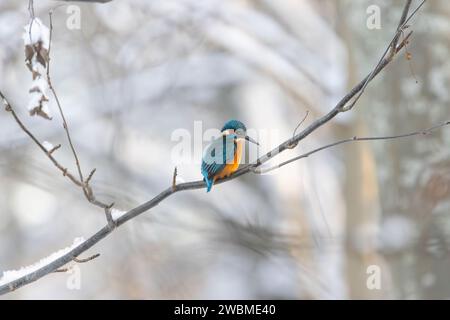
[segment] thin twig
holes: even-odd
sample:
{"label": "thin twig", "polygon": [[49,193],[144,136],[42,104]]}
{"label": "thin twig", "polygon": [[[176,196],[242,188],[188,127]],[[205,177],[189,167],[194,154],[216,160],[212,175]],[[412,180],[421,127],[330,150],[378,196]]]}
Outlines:
{"label": "thin twig", "polygon": [[[81,181],[65,167],[61,164],[54,158],[52,154],[55,150],[59,148],[59,145],[49,151],[42,144],[34,135],[25,125],[21,120],[3,93],[0,90],[0,96],[7,112],[10,112],[15,120],[19,126],[32,140],[47,156],[55,166],[57,168],[62,172],[63,176],[67,176],[72,182],[83,190],[89,202],[95,205],[104,209],[109,207],[111,209],[111,205],[104,204],[96,199],[93,194],[92,189],[86,182]],[[92,179],[93,171],[90,175]]]}
{"label": "thin twig", "polygon": [[407,25],[409,22],[422,7],[426,2],[428,0],[422,0],[422,1],[413,11],[403,24],[403,25]]}
{"label": "thin twig", "polygon": [[176,189],[176,185],[177,171],[177,167],[174,168],[174,169],[172,181],[172,189],[174,190]]}
{"label": "thin twig", "polygon": [[[101,255],[98,253],[86,258],[83,259],[75,257],[72,260],[77,263],[85,263],[97,258],[98,257]],[[64,273],[68,272],[71,268],[71,267],[67,268],[59,268],[53,271],[55,273]]]}
{"label": "thin twig", "polygon": [[409,137],[421,135],[425,135],[430,134],[439,129],[445,126],[450,125],[450,121],[446,122],[424,130],[416,131],[404,134],[389,136],[367,137],[359,137],[355,136],[351,138],[341,140],[325,145],[303,154],[281,163],[277,165],[265,168],[264,167],[256,168],[252,169],[252,172],[258,174],[264,174],[284,166],[298,160],[309,157],[311,155],[320,151],[333,147],[346,143],[358,141],[390,140]]}
{"label": "thin twig", "polygon": [[33,0],[29,0],[28,9],[29,13],[31,18],[34,18],[35,17],[34,10],[34,5]]}
{"label": "thin twig", "polygon": [[104,210],[105,214],[109,229],[111,230],[115,229],[117,225],[112,216],[112,208],[114,205],[114,203],[113,203],[108,206],[104,208]]}
{"label": "thin twig", "polygon": [[406,0],[406,3],[403,9],[401,17],[397,28],[397,32],[390,46],[391,51],[389,55],[394,56],[395,54],[395,50],[397,46],[399,39],[400,35],[403,33],[403,29],[405,25],[405,22],[408,16],[408,14],[412,1],[413,0]]}
{"label": "thin twig", "polygon": [[[409,70],[410,68],[411,75],[415,80],[416,84],[420,83],[419,82],[415,74],[412,62],[412,54],[409,52],[408,47],[408,42],[405,42],[405,58],[408,62]],[[403,42],[404,40],[404,33],[402,32]]]}
{"label": "thin twig", "polygon": [[[34,4],[33,0],[29,0],[28,8],[30,19],[30,24],[28,32],[29,34],[29,39],[31,44],[33,43],[32,38],[31,32],[35,17],[34,8]],[[35,49],[33,45],[31,46],[35,52]]]}
{"label": "thin twig", "polygon": [[[382,55],[377,64],[370,74],[367,78],[362,88],[357,96],[353,100],[351,103],[342,107],[342,112],[348,111],[352,109],[360,98],[364,92],[366,88],[373,78],[378,69],[384,60],[392,60],[399,50],[399,46],[397,46],[400,36],[404,31],[409,21],[417,12],[423,5],[427,0],[423,0],[421,4],[413,11],[408,18],[408,14],[411,4],[412,0],[406,0],[406,3],[402,12],[402,15],[398,25],[396,33]],[[408,39],[411,34],[411,31],[405,38],[402,42],[402,47],[405,45]]]}
{"label": "thin twig", "polygon": [[93,176],[96,171],[96,168],[94,168],[90,173],[88,176],[88,177],[85,182],[87,185],[88,185]]}
{"label": "thin twig", "polygon": [[87,258],[81,259],[83,258],[80,258],[74,257],[73,260],[74,261],[78,263],[85,263],[97,258],[98,257],[100,256],[100,253],[96,253],[98,254],[95,254]]}
{"label": "thin twig", "polygon": [[75,184],[80,187],[84,184],[81,182],[63,166],[52,156],[51,152],[48,152],[47,150],[41,143],[26,127],[20,119],[11,105],[2,92],[0,90],[0,96],[2,99],[5,106],[5,110],[11,113],[13,117],[20,127],[35,143],[47,156],[55,166],[57,168]]}
{"label": "thin twig", "polygon": [[[303,118],[299,123],[294,130],[292,137],[294,138],[298,129],[303,123],[305,121],[309,114],[309,110],[307,110],[304,117]],[[295,148],[296,147],[298,143],[295,143],[288,147],[291,149]]]}
{"label": "thin twig", "polygon": [[68,125],[62,107],[51,80],[50,71],[50,64],[51,58],[50,56],[51,52],[52,36],[53,32],[52,11],[49,11],[49,40],[48,57],[46,73],[47,73],[47,79],[48,85],[54,97],[63,123],[63,127],[66,133],[67,139],[74,157],[78,172],[80,181],[84,181],[80,163],[78,156],[72,141]]}
{"label": "thin twig", "polygon": [[84,194],[86,198],[90,203],[99,207],[103,209],[107,209],[108,205],[96,199],[94,195],[93,191],[89,184],[95,171],[95,168],[89,175],[85,182],[83,176],[83,175],[79,158],[72,140],[68,124],[59,99],[55,89],[51,80],[50,70],[51,50],[52,41],[53,29],[52,11],[49,11],[49,41],[48,56],[47,67],[46,72],[48,85],[54,97],[63,123],[63,127],[65,131],[68,142],[74,158],[78,173],[79,179],[82,183],[82,189]]}
{"label": "thin twig", "polygon": [[[3,98],[6,110],[11,112],[16,121],[25,133],[43,150],[58,169],[62,171],[63,175],[69,177],[71,181],[81,188],[87,200],[92,204],[102,208],[102,209],[111,208],[111,206],[97,200],[94,195],[93,191],[89,184],[95,171],[95,169],[89,174],[88,178],[84,181],[81,167],[79,159],[73,143],[71,137],[68,125],[58,96],[51,80],[50,67],[51,56],[50,55],[52,42],[53,30],[52,10],[49,11],[49,45],[47,57],[46,72],[48,85],[55,99],[63,124],[70,147],[74,157],[78,173],[79,179],[75,178],[75,176],[69,172],[67,168],[58,163],[51,153],[60,148],[60,144],[50,151],[46,150],[36,137],[28,130],[24,124],[19,118],[3,94],[1,93],[2,98]],[[29,6],[30,18],[33,23],[34,17],[34,10],[33,1],[29,0]],[[31,40],[31,32],[30,34],[30,42]]]}
{"label": "thin twig", "polygon": [[59,144],[55,146],[47,152],[50,154],[51,154],[53,153],[61,147],[61,144]]}

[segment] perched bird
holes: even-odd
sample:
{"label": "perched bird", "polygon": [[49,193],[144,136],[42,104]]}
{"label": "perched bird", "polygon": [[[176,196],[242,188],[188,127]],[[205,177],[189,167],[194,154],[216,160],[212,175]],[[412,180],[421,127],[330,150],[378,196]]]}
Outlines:
{"label": "perched bird", "polygon": [[207,193],[211,190],[212,186],[216,180],[224,178],[230,175],[238,169],[242,155],[245,140],[259,145],[258,143],[249,137],[246,133],[247,129],[242,122],[235,120],[231,120],[226,122],[221,131],[222,135],[212,141],[205,151],[202,160],[201,171],[207,186]]}

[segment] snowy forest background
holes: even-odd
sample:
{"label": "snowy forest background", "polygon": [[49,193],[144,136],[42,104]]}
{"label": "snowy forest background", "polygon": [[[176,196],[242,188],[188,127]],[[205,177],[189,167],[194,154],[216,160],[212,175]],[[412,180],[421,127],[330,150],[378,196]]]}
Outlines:
{"label": "snowy forest background", "polygon": [[[68,273],[53,273],[0,299],[55,298],[61,299],[164,298],[226,299],[271,298],[393,298],[397,299],[450,298],[450,130],[445,128],[432,135],[401,140],[353,143],[327,150],[263,176],[248,175],[213,188],[209,195],[203,190],[182,192],[123,226],[88,252],[102,256],[80,266],[81,288],[75,289],[67,287]],[[168,0],[164,1],[130,0],[98,4],[75,4],[81,8],[81,28],[72,30],[66,27],[67,3],[53,11],[52,80],[62,102],[84,170],[98,168],[92,183],[98,198],[114,202],[117,209],[128,210],[156,195],[170,184],[174,166],[178,166],[179,178],[188,181],[201,179],[198,163],[174,163],[170,153],[175,144],[170,135],[179,127],[193,132],[194,121],[202,121],[204,128],[220,127],[229,118],[241,119],[249,128],[275,130],[281,135],[277,142],[258,137],[264,152],[289,137],[308,109],[307,124],[326,112],[376,64],[397,27],[404,1],[298,0]],[[89,237],[106,223],[103,212],[86,201],[80,192],[58,172],[2,108],[0,112],[0,272],[30,264],[71,243],[75,237]],[[450,118],[448,86],[450,82],[450,8],[446,0],[434,0],[428,2],[410,24],[414,34],[408,49],[412,56],[410,61],[400,55],[368,88],[353,111],[340,116],[302,142],[299,148],[280,156],[280,161],[340,138],[397,134],[425,128]],[[33,132],[43,140],[63,145],[56,156],[71,167],[73,163],[52,99],[49,106],[56,118],[51,121],[26,115],[31,79],[24,62],[22,32],[29,19],[28,1],[0,0],[0,88],[6,92]],[[48,26],[48,11],[62,2],[35,0],[35,14]],[[366,25],[369,5],[381,7],[381,28],[370,30]],[[381,269],[381,289],[367,289],[367,268],[374,265]]]}

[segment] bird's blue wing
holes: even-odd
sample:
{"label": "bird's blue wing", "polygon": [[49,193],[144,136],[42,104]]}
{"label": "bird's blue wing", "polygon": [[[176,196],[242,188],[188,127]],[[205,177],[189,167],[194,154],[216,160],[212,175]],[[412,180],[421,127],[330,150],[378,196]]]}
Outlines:
{"label": "bird's blue wing", "polygon": [[201,170],[204,177],[207,183],[209,192],[212,185],[212,181],[213,177],[222,171],[225,167],[227,163],[232,163],[234,159],[234,155],[236,150],[235,135],[229,135],[221,136],[213,141],[207,148],[203,156]]}

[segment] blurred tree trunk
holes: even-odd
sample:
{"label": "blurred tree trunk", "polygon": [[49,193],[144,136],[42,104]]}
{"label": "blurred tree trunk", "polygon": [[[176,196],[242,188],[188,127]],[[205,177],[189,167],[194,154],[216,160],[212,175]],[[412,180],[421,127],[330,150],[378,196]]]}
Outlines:
{"label": "blurred tree trunk", "polygon": [[[389,236],[379,243],[392,272],[396,291],[392,293],[394,298],[431,298],[450,296],[450,281],[447,268],[443,268],[443,258],[448,264],[448,244],[450,232],[448,212],[449,204],[450,169],[448,160],[449,150],[436,147],[445,144],[447,133],[445,129],[430,136],[371,144],[375,151],[378,167],[377,174],[380,193],[382,216],[380,235]],[[448,62],[448,28],[443,25],[442,21],[448,21],[449,11],[445,1],[433,1],[426,4],[427,11],[417,23],[413,24],[414,35],[408,49],[412,55],[412,60],[408,61],[405,56],[400,56],[387,72],[366,91],[365,96],[359,103],[358,114],[364,112],[362,121],[367,124],[367,131],[372,135],[386,135],[402,133],[428,127],[450,118],[448,87],[450,80],[450,66]],[[382,27],[380,31],[370,30],[353,25],[352,29],[356,31],[356,44],[366,44],[366,48],[359,46],[354,48],[361,68],[360,72],[366,72],[381,50],[377,41],[372,40],[389,30],[393,30],[402,5],[399,1],[394,8],[388,7],[382,9]],[[382,229],[392,224],[393,220],[400,221],[393,230]],[[375,210],[378,204],[374,203],[368,210]],[[349,168],[358,168],[358,162]],[[371,183],[377,184],[375,176]],[[413,240],[407,236],[414,233]],[[364,208],[355,208],[355,213]],[[356,181],[348,185],[357,186]],[[353,206],[358,207],[352,200]]]}
{"label": "blurred tree trunk", "polygon": [[[386,267],[383,257],[377,252],[376,239],[380,222],[380,203],[377,176],[377,170],[374,155],[370,145],[363,143],[358,143],[346,147],[345,152],[346,176],[345,195],[346,193],[347,213],[346,225],[347,233],[346,245],[347,261],[347,274],[349,293],[349,299],[366,299],[389,298],[390,280],[389,271]],[[346,136],[356,135],[361,136],[367,136],[367,130],[362,118],[357,116],[354,126],[346,128],[342,131],[347,132]],[[380,267],[381,285],[379,289],[370,289],[367,285],[367,281],[370,275],[368,271],[370,266]]]}
{"label": "blurred tree trunk", "polygon": [[[378,173],[373,149],[371,143],[354,143],[343,148],[346,175],[345,180],[345,191],[347,208],[346,217],[346,273],[348,288],[348,299],[369,299],[390,298],[391,282],[390,272],[383,258],[377,251],[376,244],[380,221],[381,210],[380,205],[379,189],[377,177]],[[346,43],[349,53],[349,63],[348,67],[349,77],[349,87],[358,82],[372,65],[373,59],[367,59],[363,64],[357,59],[358,53],[361,49],[364,39],[359,42],[354,41],[354,27],[351,20],[345,19],[348,14],[348,3],[340,2],[338,9],[338,15],[342,23],[338,26],[339,32]],[[367,123],[367,119],[362,115],[365,111],[367,99],[363,97],[351,116],[352,121],[347,125],[341,126],[337,132],[338,136],[344,138],[355,136],[371,136]],[[380,289],[368,289],[367,282],[369,277],[368,270],[370,266],[380,267],[381,283]],[[362,29],[367,33],[367,29],[359,26],[358,30]],[[365,12],[365,10],[356,10],[356,12]],[[359,22],[366,20],[361,18]],[[359,8],[364,9],[365,5]]]}

